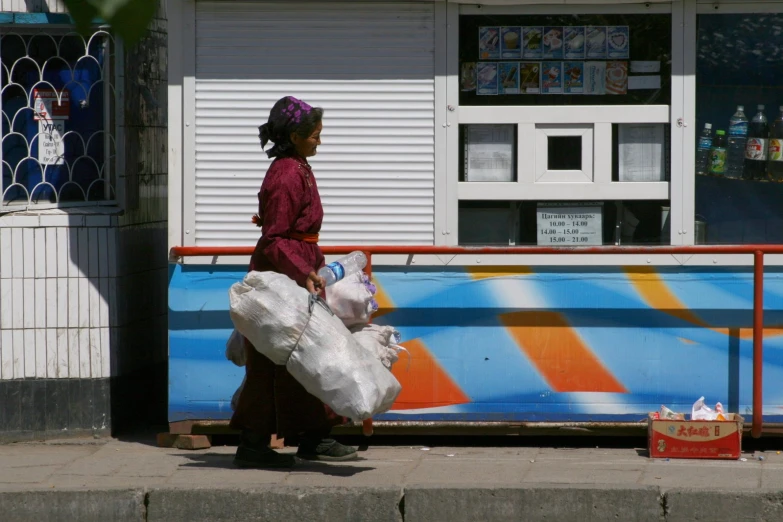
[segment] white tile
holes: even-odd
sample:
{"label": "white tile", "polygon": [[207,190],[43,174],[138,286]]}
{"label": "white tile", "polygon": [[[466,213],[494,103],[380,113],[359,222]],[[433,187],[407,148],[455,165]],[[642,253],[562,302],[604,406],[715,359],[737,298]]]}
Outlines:
{"label": "white tile", "polygon": [[96,328],[89,328],[90,356],[90,371],[91,369],[90,378],[99,378],[103,377],[102,372],[103,365],[101,359],[101,347],[100,343],[101,339],[100,333],[100,329]]}
{"label": "white tile", "polygon": [[21,278],[16,278],[12,280],[12,298],[13,302],[12,315],[12,328],[16,329],[20,329],[24,328],[24,280]]}
{"label": "white tile", "polygon": [[78,255],[79,277],[87,277],[89,268],[89,230],[85,228],[80,228],[78,231]]}
{"label": "white tile", "polygon": [[56,228],[57,244],[57,277],[64,278],[69,276],[68,269],[69,271],[69,230],[66,228]]}
{"label": "white tile", "polygon": [[45,336],[46,369],[46,377],[52,379],[57,378],[58,359],[57,332],[56,328],[48,328],[44,330]]}
{"label": "white tile", "polygon": [[109,278],[101,278],[100,281],[99,326],[102,327],[106,327],[110,326],[109,319]]}
{"label": "white tile", "polygon": [[68,327],[69,300],[68,289],[69,278],[58,278],[55,280],[56,284],[56,297],[57,295],[56,304],[57,309],[56,322],[56,327],[60,328],[64,328]]}
{"label": "white tile", "polygon": [[46,241],[46,229],[42,228],[35,228],[34,231],[34,278],[46,278],[46,264],[47,260]]}
{"label": "white tile", "polygon": [[100,228],[98,231],[98,245],[99,267],[99,277],[104,278],[108,277],[109,273],[108,258],[108,228]]}
{"label": "white tile", "polygon": [[46,335],[46,330],[37,328],[34,331],[35,345],[35,376],[38,378],[47,378],[47,358]]}
{"label": "white tile", "polygon": [[24,352],[24,377],[28,378],[36,376],[36,362],[35,355],[36,357],[35,340],[35,329],[23,329]]}
{"label": "white tile", "polygon": [[117,277],[117,228],[110,228],[108,231],[108,249],[107,247],[109,277]]}
{"label": "white tile", "polygon": [[46,328],[47,318],[47,297],[48,299],[47,290],[46,279],[34,279],[34,288],[35,296],[34,301],[35,305],[34,328]]}
{"label": "white tile", "polygon": [[101,377],[106,378],[111,377],[111,356],[110,352],[111,348],[110,341],[111,341],[110,328],[100,328],[101,348],[101,353],[102,373]]}
{"label": "white tile", "polygon": [[67,278],[68,286],[68,313],[67,326],[70,328],[75,328],[79,326],[79,292],[80,280],[76,278]]}
{"label": "white tile", "polygon": [[35,274],[35,249],[34,228],[23,228],[23,261],[24,265],[23,270],[23,278],[33,278]]}
{"label": "white tile", "polygon": [[70,228],[66,231],[68,232],[68,277],[72,277],[75,278],[80,276],[78,251],[78,243],[79,229],[75,228]]}
{"label": "white tile", "polygon": [[57,276],[58,265],[57,248],[58,247],[57,240],[57,233],[58,229],[54,228],[45,228],[46,268],[46,278],[56,278]]}
{"label": "white tile", "polygon": [[23,229],[15,228],[11,230],[12,236],[12,245],[11,249],[12,257],[12,276],[15,278],[24,278],[24,252]]}
{"label": "white tile", "polygon": [[79,378],[90,378],[90,341],[89,328],[78,328],[78,341],[79,363]]}
{"label": "white tile", "polygon": [[36,299],[35,294],[35,279],[27,279],[23,279],[23,328],[35,328],[36,301],[40,301],[40,299]]}
{"label": "white tile", "polygon": [[79,346],[79,328],[67,328],[68,344],[68,374],[69,378],[80,378],[80,364],[79,359],[80,355]]}
{"label": "white tile", "polygon": [[88,280],[89,286],[89,325],[92,329],[100,326],[100,283],[98,278],[91,278]]}
{"label": "white tile", "polygon": [[57,370],[57,378],[69,378],[69,361],[68,338],[68,330],[65,328],[56,328]]}
{"label": "white tile", "polygon": [[89,277],[98,277],[100,272],[99,268],[99,257],[100,247],[98,237],[98,228],[88,228],[88,256],[89,260],[87,273]]}
{"label": "white tile", "polygon": [[0,379],[5,380],[10,380],[14,378],[13,345],[12,334],[12,330],[8,329],[2,329],[0,332]]}
{"label": "white tile", "polygon": [[57,287],[58,279],[54,278],[48,278],[45,280],[46,290],[45,288],[46,296],[46,315],[45,328],[56,328],[58,319],[58,298]]}
{"label": "white tile", "polygon": [[79,278],[79,298],[78,321],[78,326],[81,328],[89,327],[90,316],[89,315],[89,286],[90,288],[89,280],[85,278]]}
{"label": "white tile", "polygon": [[13,279],[7,278],[9,279],[0,279],[0,329],[4,330],[13,328],[13,315],[15,305],[13,299]]}
{"label": "white tile", "polygon": [[20,329],[14,329],[16,330],[11,330],[12,334],[13,358],[13,374],[15,379],[21,379],[25,377],[24,365],[25,357],[25,347],[24,330]]}
{"label": "white tile", "polygon": [[0,278],[12,278],[12,242],[11,237],[12,233],[11,229],[5,228],[0,228]]}

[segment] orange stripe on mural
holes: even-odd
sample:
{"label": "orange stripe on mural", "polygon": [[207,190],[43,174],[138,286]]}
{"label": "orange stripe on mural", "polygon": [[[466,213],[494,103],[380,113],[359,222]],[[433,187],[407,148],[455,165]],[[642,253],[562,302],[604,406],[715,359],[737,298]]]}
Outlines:
{"label": "orange stripe on mural", "polygon": [[[625,274],[648,306],[680,319],[684,321],[728,336],[733,336],[729,328],[716,328],[708,324],[686,307],[670,289],[655,268],[646,267],[624,267]],[[766,327],[763,332],[765,338],[783,335],[783,326]],[[752,328],[740,328],[735,330],[741,339],[753,339]]]}
{"label": "orange stripe on mural", "polygon": [[499,318],[517,343],[551,387],[557,392],[600,392],[627,393],[626,388],[619,382],[586,345],[561,314],[554,312],[517,312],[501,315]]}
{"label": "orange stripe on mural", "polygon": [[393,367],[393,373],[402,386],[402,390],[391,410],[401,410],[427,408],[469,403],[470,400],[445,371],[420,339],[415,339],[402,344],[410,353],[411,357],[410,368],[408,368],[407,356],[404,352],[400,354],[400,359]]}

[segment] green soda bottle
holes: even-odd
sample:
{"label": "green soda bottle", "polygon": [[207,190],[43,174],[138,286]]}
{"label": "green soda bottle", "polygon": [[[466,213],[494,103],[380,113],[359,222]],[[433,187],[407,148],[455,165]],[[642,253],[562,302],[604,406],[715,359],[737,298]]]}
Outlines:
{"label": "green soda bottle", "polygon": [[727,141],[725,131],[721,130],[718,130],[710,150],[709,163],[709,171],[711,174],[723,176],[726,171],[727,149]]}

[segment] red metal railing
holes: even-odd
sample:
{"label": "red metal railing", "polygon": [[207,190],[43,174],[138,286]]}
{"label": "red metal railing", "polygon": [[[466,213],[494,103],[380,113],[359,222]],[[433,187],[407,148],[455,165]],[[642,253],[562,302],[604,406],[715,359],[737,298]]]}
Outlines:
{"label": "red metal railing", "polygon": [[[665,246],[643,247],[638,246],[567,247],[477,247],[399,246],[326,246],[321,249],[327,255],[348,253],[359,249],[367,254],[368,264],[367,271],[371,273],[372,255],[508,255],[512,254],[539,255],[631,254],[670,255],[752,254],[754,259],[753,342],[753,412],[751,433],[754,438],[758,438],[762,435],[763,383],[763,288],[764,254],[783,254],[783,245],[701,245],[699,246]],[[174,257],[236,256],[249,256],[253,253],[254,247],[173,247],[170,254]],[[363,425],[365,434],[372,434],[372,424],[370,420]]]}

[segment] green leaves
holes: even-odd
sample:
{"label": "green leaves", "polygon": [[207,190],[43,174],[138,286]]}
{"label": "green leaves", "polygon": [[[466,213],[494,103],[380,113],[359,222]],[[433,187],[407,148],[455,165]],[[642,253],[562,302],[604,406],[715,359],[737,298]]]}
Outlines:
{"label": "green leaves", "polygon": [[122,38],[128,45],[132,45],[143,36],[154,16],[158,6],[158,0],[63,0],[76,25],[77,30],[84,35],[89,34],[91,27],[97,18],[111,25],[113,32]]}

